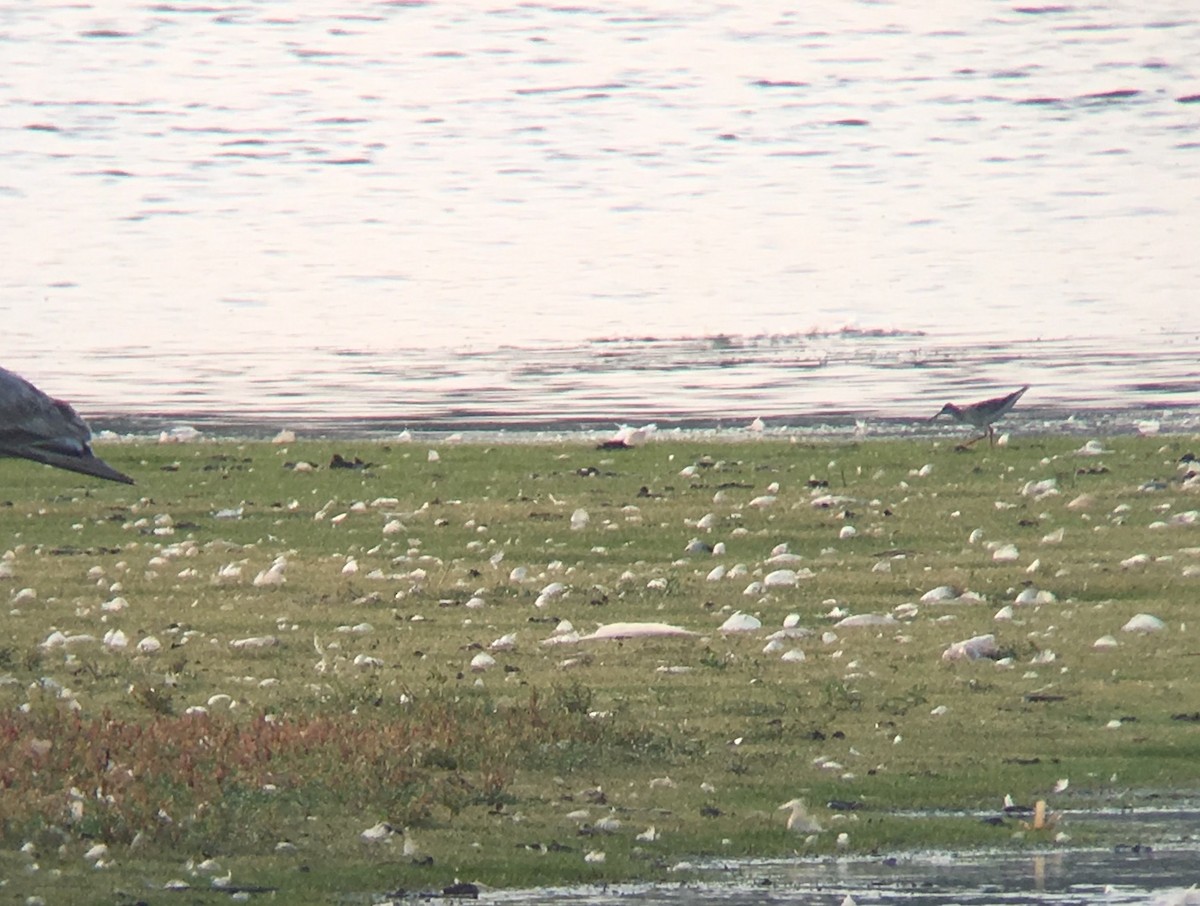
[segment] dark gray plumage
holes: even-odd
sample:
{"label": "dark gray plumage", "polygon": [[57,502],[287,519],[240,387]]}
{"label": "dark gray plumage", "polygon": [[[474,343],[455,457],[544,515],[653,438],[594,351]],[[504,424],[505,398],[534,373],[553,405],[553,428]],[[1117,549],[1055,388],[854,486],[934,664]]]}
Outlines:
{"label": "dark gray plumage", "polygon": [[0,456],[22,458],[63,469],[117,482],[133,484],[133,479],[114,469],[95,456],[90,448],[91,432],[87,425],[69,404],[51,398],[23,378],[0,367]]}
{"label": "dark gray plumage", "polygon": [[1009,412],[1024,393],[1030,388],[1028,384],[1006,396],[989,399],[961,407],[949,402],[932,418],[935,419],[943,414],[952,416],[956,421],[968,424],[986,432],[963,445],[969,446],[986,436],[992,444],[994,436],[993,423]]}

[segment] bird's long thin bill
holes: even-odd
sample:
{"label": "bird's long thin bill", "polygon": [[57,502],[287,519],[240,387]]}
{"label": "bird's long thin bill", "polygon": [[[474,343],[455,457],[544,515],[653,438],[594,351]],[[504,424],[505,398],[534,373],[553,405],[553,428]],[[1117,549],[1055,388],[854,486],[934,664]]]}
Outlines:
{"label": "bird's long thin bill", "polygon": [[128,484],[135,484],[134,480],[93,455],[75,457],[42,450],[31,450],[27,448],[17,455],[51,466],[107,480]]}

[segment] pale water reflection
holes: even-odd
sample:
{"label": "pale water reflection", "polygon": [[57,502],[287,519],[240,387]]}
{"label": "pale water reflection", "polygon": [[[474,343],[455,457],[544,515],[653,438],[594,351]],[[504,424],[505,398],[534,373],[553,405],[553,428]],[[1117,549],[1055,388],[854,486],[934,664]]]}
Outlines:
{"label": "pale water reflection", "polygon": [[8,227],[0,299],[5,328],[1,362],[91,414],[232,414],[249,418],[485,420],[780,417],[839,412],[899,416],[1030,382],[1027,407],[1197,406],[1200,205],[1200,16],[1193,2],[938,6],[860,2],[450,6],[419,2],[291,4],[270,0],[248,6],[178,3],[10,4],[0,11],[0,214]]}
{"label": "pale water reflection", "polygon": [[891,906],[996,906],[1000,904],[1083,906],[1134,904],[1161,906],[1198,906],[1200,890],[1190,888],[1200,882],[1200,852],[1193,848],[1164,851],[1067,851],[1013,854],[918,854],[895,859],[856,858],[731,864],[715,871],[713,883],[669,885],[498,892],[486,895],[483,901],[516,906],[556,906],[569,903],[602,906],[636,903],[646,906],[682,906],[696,903],[735,906],[770,903],[791,906]]}
{"label": "pale water reflection", "polygon": [[[1115,352],[1109,343],[1078,341],[936,346],[920,335],[841,333],[831,335],[617,340],[566,347],[504,348],[446,356],[443,350],[400,350],[394,355],[343,350],[309,358],[302,375],[287,373],[274,360],[258,358],[250,374],[239,368],[240,358],[226,354],[188,357],[179,370],[162,371],[156,356],[116,357],[90,362],[97,380],[74,401],[97,425],[155,427],[181,420],[208,429],[263,435],[285,426],[302,431],[388,435],[403,431],[545,432],[612,429],[615,422],[656,422],[660,427],[743,429],[760,417],[769,433],[816,426],[868,434],[923,433],[962,434],[961,426],[927,421],[946,401],[971,402],[1031,382],[1032,388],[1001,425],[1017,432],[1127,433],[1146,425],[1167,433],[1200,429],[1200,352],[1185,343],[1163,343],[1154,350]],[[70,380],[53,374],[40,385],[57,394]]]}

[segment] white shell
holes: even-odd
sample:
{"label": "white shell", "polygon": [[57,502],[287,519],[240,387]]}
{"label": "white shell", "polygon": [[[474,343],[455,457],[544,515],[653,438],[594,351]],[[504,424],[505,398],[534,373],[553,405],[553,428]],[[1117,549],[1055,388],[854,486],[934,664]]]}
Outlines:
{"label": "white shell", "polygon": [[618,639],[645,637],[692,637],[695,633],[677,626],[656,622],[620,622],[600,626],[592,633],[578,637],[576,641],[584,641]]}
{"label": "white shell", "polygon": [[[259,637],[251,637],[235,640],[231,640],[229,644],[231,648],[238,649],[258,649],[276,647],[279,643],[279,639],[274,636],[263,636]],[[144,643],[149,639],[143,639]],[[139,643],[139,651],[142,645]]]}
{"label": "white shell", "polygon": [[798,579],[797,574],[794,570],[788,569],[781,569],[770,572],[766,575],[762,581],[764,587],[785,587],[796,586]]}
{"label": "white shell", "polygon": [[1027,605],[1031,604],[1042,605],[1055,603],[1057,599],[1055,595],[1048,591],[1035,589],[1031,587],[1023,590],[1015,599],[1013,603],[1017,605]]}
{"label": "white shell", "polygon": [[1150,557],[1145,554],[1138,554],[1121,561],[1120,565],[1124,569],[1143,566],[1150,562]]}
{"label": "white shell", "polygon": [[106,647],[112,650],[122,650],[128,646],[128,637],[121,629],[111,629],[104,634],[103,642]]}
{"label": "white shell", "polygon": [[1165,623],[1160,619],[1152,615],[1143,613],[1139,613],[1130,619],[1127,623],[1122,626],[1122,631],[1129,632],[1139,632],[1144,633],[1160,631],[1165,628]]}
{"label": "white shell", "polygon": [[50,633],[42,643],[38,646],[47,650],[65,645],[67,640],[67,636],[59,630],[55,630]]}
{"label": "white shell", "polygon": [[947,661],[960,660],[973,660],[993,656],[999,652],[995,640],[995,636],[991,634],[986,634],[973,637],[969,639],[954,643],[943,652],[942,659]]}
{"label": "white shell", "polygon": [[728,617],[720,627],[720,631],[726,633],[756,631],[761,628],[762,624],[760,620],[752,615],[737,611]]}
{"label": "white shell", "polygon": [[383,842],[390,838],[394,832],[390,825],[381,822],[364,831],[360,834],[360,838],[363,842],[370,843],[378,843]]}
{"label": "white shell", "polygon": [[497,651],[504,651],[513,649],[516,644],[517,636],[515,632],[505,634],[495,640],[488,646],[490,650]]}
{"label": "white shell", "polygon": [[897,621],[889,614],[869,614],[859,614],[845,617],[835,624],[835,628],[847,628],[881,626],[895,625]]}
{"label": "white shell", "polygon": [[957,599],[960,595],[959,590],[952,586],[948,585],[944,585],[933,588],[920,597],[920,603],[927,604],[938,603]]}
{"label": "white shell", "polygon": [[765,561],[766,565],[777,566],[783,566],[800,562],[804,559],[801,555],[784,551],[784,552],[775,553]]}
{"label": "white shell", "polygon": [[1047,496],[1059,494],[1060,492],[1057,485],[1057,480],[1053,478],[1049,478],[1038,481],[1031,481],[1026,483],[1023,487],[1021,493],[1024,496],[1030,496],[1036,499],[1040,499]]}

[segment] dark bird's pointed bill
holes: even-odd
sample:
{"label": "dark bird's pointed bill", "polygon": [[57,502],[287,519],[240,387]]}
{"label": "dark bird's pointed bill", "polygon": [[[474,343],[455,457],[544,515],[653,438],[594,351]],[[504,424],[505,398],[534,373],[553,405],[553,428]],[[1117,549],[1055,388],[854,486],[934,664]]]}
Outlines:
{"label": "dark bird's pointed bill", "polygon": [[95,456],[90,447],[91,433],[87,425],[69,404],[51,398],[23,378],[0,367],[0,456],[22,458],[59,468],[112,481],[133,484],[133,480]]}
{"label": "dark bird's pointed bill", "polygon": [[993,424],[1010,411],[1025,392],[1030,388],[1026,385],[1006,396],[989,399],[964,406],[948,403],[935,415],[930,419],[931,421],[943,415],[949,415],[957,421],[984,431],[981,435],[967,442],[964,446],[968,446],[987,436],[990,443],[994,443],[994,431]]}

